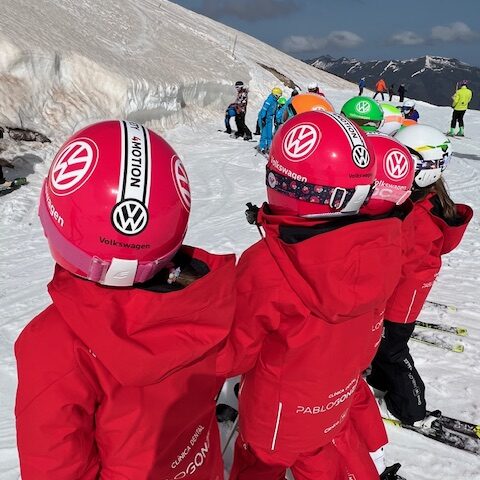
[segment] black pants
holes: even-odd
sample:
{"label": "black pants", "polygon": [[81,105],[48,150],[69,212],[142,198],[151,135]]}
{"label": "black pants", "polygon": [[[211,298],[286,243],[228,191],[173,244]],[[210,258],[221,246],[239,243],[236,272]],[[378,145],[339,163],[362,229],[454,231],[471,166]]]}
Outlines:
{"label": "black pants", "polygon": [[451,128],[454,129],[458,120],[459,127],[462,127],[463,129],[464,125],[463,118],[465,114],[465,111],[463,111],[453,110],[452,118],[451,123]]}
{"label": "black pants", "polygon": [[388,410],[397,418],[406,424],[412,424],[416,421],[421,420],[426,416],[425,386],[416,369],[407,344],[415,326],[415,323],[403,324],[396,323],[385,320],[384,325],[384,334],[378,351],[372,363],[371,372],[366,381],[373,387],[386,392],[385,400]]}
{"label": "black pants", "polygon": [[373,99],[375,99],[378,94],[381,94],[382,100],[383,102],[384,98],[384,92],[378,91],[374,94]]}
{"label": "black pants", "polygon": [[252,137],[252,134],[248,127],[246,126],[245,121],[245,113],[237,113],[235,117],[236,127],[237,125],[237,131],[236,135],[241,136]]}
{"label": "black pants", "polygon": [[358,96],[362,96],[364,87],[359,87],[359,92]]}
{"label": "black pants", "polygon": [[404,102],[404,93],[399,93],[399,102],[402,103]]}
{"label": "black pants", "polygon": [[0,164],[0,184],[6,183],[5,182],[6,180],[4,176],[2,167]]}

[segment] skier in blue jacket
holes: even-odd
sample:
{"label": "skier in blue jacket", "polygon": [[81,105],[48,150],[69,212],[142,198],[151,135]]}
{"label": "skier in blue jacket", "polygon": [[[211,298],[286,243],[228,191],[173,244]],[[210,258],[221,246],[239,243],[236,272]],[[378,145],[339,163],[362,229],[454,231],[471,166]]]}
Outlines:
{"label": "skier in blue jacket", "polygon": [[282,94],[282,90],[278,87],[274,87],[271,93],[266,99],[258,116],[258,122],[261,128],[261,136],[258,148],[261,153],[268,153],[272,139],[273,123],[274,118],[277,108],[277,102]]}
{"label": "skier in blue jacket", "polygon": [[274,123],[275,127],[275,132],[276,132],[283,122],[283,117],[285,106],[287,101],[285,97],[280,97],[277,102],[277,107],[275,115]]}
{"label": "skier in blue jacket", "polygon": [[359,91],[358,97],[363,95],[363,91],[366,85],[366,82],[365,77],[361,77],[361,78],[358,83]]}

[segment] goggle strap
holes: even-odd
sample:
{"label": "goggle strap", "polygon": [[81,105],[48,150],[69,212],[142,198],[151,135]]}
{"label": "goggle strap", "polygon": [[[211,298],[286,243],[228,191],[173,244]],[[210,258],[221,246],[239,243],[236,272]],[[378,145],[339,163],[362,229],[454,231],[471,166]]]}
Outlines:
{"label": "goggle strap", "polygon": [[364,189],[360,189],[362,193],[358,192],[359,187],[363,187],[369,190],[371,185],[359,186],[355,188],[348,188],[325,186],[299,180],[282,174],[267,167],[266,170],[266,185],[278,192],[293,198],[310,203],[314,203],[324,205],[329,205],[332,209],[341,210],[350,205],[351,200],[354,199],[355,206],[360,200],[360,194],[363,199],[361,203],[365,202],[366,195]]}

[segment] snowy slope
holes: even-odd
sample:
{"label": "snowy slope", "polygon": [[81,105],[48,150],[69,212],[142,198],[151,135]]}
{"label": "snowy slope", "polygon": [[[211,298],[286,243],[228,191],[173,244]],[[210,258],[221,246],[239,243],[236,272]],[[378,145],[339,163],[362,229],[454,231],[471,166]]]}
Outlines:
{"label": "snowy slope", "polygon": [[[279,81],[257,63],[273,67],[304,88],[312,79],[318,80],[336,109],[357,92],[357,87],[296,60],[244,34],[165,1],[118,2],[112,0],[79,2],[46,0],[39,2],[2,0],[0,20],[0,124],[20,125],[38,129],[52,137],[53,144],[16,143],[7,139],[2,156],[14,162],[17,174],[27,174],[31,184],[0,200],[0,480],[11,480],[19,478],[13,412],[16,378],[13,342],[24,325],[50,302],[45,288],[53,267],[36,213],[40,185],[56,149],[69,133],[92,120],[123,117],[142,121],[165,134],[185,162],[192,183],[193,207],[187,242],[218,252],[240,252],[259,238],[256,229],[246,223],[243,212],[246,201],[261,202],[264,198],[264,157],[256,155],[251,143],[233,140],[221,133],[224,107],[234,98],[232,83],[240,78],[249,83],[252,94],[247,120],[251,128],[262,100]],[[471,336],[464,338],[465,354],[449,353],[419,344],[412,344],[413,354],[426,382],[430,406],[467,420],[479,421],[480,371],[477,354],[480,350],[479,299],[480,244],[478,221],[476,217],[460,247],[449,255],[430,297],[459,306],[457,314],[445,314],[430,307],[422,315],[424,320],[452,322],[468,327]],[[411,480],[480,479],[480,459],[407,432],[392,430],[388,462],[401,461],[404,475]],[[446,174],[454,197],[479,209],[480,143],[473,133],[480,131],[480,112],[467,112],[466,131],[470,138],[453,140],[456,157]],[[450,109],[416,102],[422,121],[445,130],[449,121]],[[231,52],[237,35],[234,56]]]}

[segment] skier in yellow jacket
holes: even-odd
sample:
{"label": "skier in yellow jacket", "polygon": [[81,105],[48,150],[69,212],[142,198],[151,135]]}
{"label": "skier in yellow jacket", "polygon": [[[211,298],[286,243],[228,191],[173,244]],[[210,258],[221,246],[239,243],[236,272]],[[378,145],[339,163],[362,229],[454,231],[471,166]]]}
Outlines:
{"label": "skier in yellow jacket", "polygon": [[[452,136],[464,136],[464,125],[463,118],[465,113],[468,108],[468,104],[472,98],[472,92],[467,86],[468,82],[467,80],[463,80],[453,96],[452,99],[453,100],[452,105],[453,111],[451,123],[450,130],[447,135]],[[455,129],[457,121],[459,125],[459,130],[455,135]]]}

